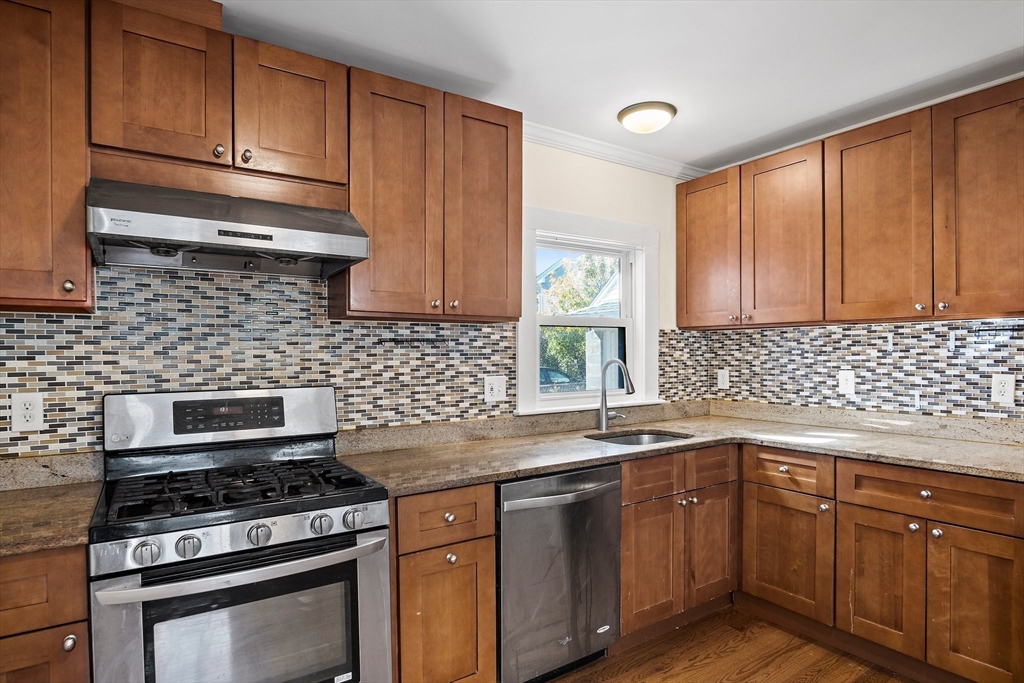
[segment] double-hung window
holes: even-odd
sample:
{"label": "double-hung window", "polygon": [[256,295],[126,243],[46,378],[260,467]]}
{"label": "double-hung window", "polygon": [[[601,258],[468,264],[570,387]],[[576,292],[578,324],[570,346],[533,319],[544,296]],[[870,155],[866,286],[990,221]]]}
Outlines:
{"label": "double-hung window", "polygon": [[519,326],[518,413],[524,414],[595,408],[599,400],[602,365],[614,357],[627,364],[637,393],[627,397],[619,368],[608,368],[606,380],[611,405],[649,403],[657,399],[657,285],[658,237],[656,229],[526,207],[524,218],[524,263],[523,316]]}

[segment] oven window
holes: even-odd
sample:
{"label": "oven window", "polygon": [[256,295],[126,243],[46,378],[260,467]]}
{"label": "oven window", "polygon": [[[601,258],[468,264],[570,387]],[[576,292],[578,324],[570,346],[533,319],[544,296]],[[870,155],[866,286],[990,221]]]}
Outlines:
{"label": "oven window", "polygon": [[249,682],[300,683],[358,681],[355,565],[354,561],[287,577],[185,597],[145,603],[143,610],[147,683],[179,683],[183,681],[241,683]]}

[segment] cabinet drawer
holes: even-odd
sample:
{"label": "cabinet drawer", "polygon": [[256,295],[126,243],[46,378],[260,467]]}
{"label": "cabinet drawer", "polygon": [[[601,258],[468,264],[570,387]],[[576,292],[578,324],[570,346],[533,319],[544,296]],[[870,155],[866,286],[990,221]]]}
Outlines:
{"label": "cabinet drawer", "polygon": [[840,458],[837,467],[837,498],[843,501],[988,531],[1024,537],[1024,484],[915,468],[889,465]]}
{"label": "cabinet drawer", "polygon": [[830,498],[835,496],[835,458],[831,456],[805,453],[791,450],[748,444],[743,446],[743,476],[744,480],[784,489]]}
{"label": "cabinet drawer", "polygon": [[622,505],[649,500],[685,491],[685,453],[680,452],[622,463]]}
{"label": "cabinet drawer", "polygon": [[77,546],[4,557],[0,557],[0,636],[7,636],[86,619],[88,615],[86,595],[86,555],[84,546]]}
{"label": "cabinet drawer", "polygon": [[[80,621],[75,623],[0,639],[0,681],[17,682],[44,682],[61,683],[71,681],[78,683],[87,683],[91,680],[90,667],[88,629],[88,621]],[[71,650],[65,650],[66,641]]]}
{"label": "cabinet drawer", "polygon": [[491,483],[474,486],[403,497],[397,500],[398,520],[398,554],[404,554],[481,537],[493,535],[495,530],[494,487]]}
{"label": "cabinet drawer", "polygon": [[719,446],[684,452],[685,477],[684,478],[685,490],[691,490],[738,480],[738,449],[736,445],[727,444]]}

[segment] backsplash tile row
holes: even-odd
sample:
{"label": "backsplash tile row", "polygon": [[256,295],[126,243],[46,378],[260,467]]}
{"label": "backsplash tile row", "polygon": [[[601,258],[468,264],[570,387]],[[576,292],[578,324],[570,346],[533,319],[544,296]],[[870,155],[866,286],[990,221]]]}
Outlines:
{"label": "backsplash tile row", "polygon": [[[0,319],[0,395],[21,391],[43,391],[47,430],[26,435],[10,433],[7,414],[0,423],[0,456],[70,453],[100,449],[102,394],[120,391],[250,388],[279,385],[336,385],[338,392],[338,414],[342,428],[413,424],[511,415],[515,405],[515,325],[367,322],[333,322],[327,319],[325,288],[320,282],[254,275],[113,268],[96,269],[97,302],[95,315],[14,313]],[[502,374],[508,378],[506,402],[484,404],[481,375]],[[380,344],[383,339],[417,339],[415,344]]]}

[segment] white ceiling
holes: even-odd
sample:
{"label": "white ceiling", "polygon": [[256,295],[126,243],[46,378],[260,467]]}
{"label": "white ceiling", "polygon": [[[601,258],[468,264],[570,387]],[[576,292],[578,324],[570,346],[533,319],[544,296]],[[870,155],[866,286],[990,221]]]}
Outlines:
{"label": "white ceiling", "polygon": [[[223,0],[225,30],[524,111],[526,121],[705,169],[717,168],[1024,70],[1024,0],[787,1],[777,0],[654,2],[606,0],[602,2],[563,1],[335,0]],[[617,111],[631,103],[654,99],[675,103],[680,113],[664,131],[644,136],[627,132],[616,120]]]}

